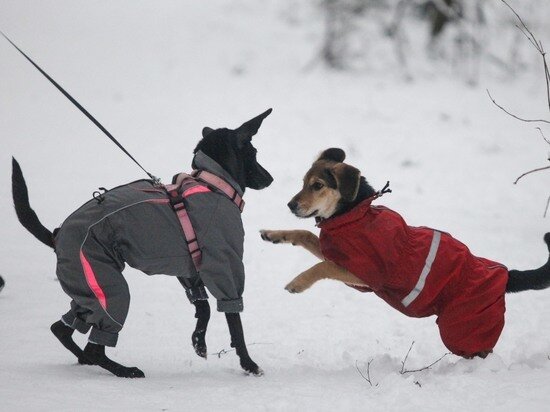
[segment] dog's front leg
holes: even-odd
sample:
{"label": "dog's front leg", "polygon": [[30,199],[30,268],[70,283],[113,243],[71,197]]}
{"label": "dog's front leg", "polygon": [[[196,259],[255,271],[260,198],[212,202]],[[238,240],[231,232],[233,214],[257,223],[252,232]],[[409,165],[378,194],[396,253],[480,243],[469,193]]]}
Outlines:
{"label": "dog's front leg", "polygon": [[240,366],[247,372],[257,376],[263,375],[263,371],[250,357],[248,353],[245,341],[240,315],[239,313],[225,313],[231,337],[231,347],[235,348],[236,352],[240,359]]}
{"label": "dog's front leg", "polygon": [[313,266],[309,269],[303,272],[291,281],[285,288],[285,289],[291,293],[301,293],[310,287],[319,280],[324,279],[332,279],[341,281],[347,284],[359,286],[368,286],[360,279],[342,267],[330,261],[324,261]]}
{"label": "dog's front leg", "polygon": [[207,359],[207,346],[205,341],[205,337],[210,316],[210,307],[208,301],[208,295],[204,286],[200,278],[190,279],[184,277],[178,276],[177,279],[184,288],[187,296],[191,304],[195,305],[195,318],[197,319],[196,326],[191,338],[193,347],[197,355],[203,358]]}
{"label": "dog's front leg", "polygon": [[320,259],[325,260],[321,252],[319,238],[311,232],[304,230],[261,230],[260,233],[263,240],[271,242],[275,244],[282,243],[289,243],[293,245],[301,246]]}

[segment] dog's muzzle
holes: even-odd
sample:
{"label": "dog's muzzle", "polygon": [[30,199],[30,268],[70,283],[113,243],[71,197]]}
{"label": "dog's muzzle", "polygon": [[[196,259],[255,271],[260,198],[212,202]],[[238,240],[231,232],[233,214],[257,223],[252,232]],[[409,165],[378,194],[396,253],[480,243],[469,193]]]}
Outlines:
{"label": "dog's muzzle", "polygon": [[250,172],[247,177],[247,186],[252,189],[256,190],[260,190],[265,188],[269,186],[274,180],[270,173],[260,165],[256,163],[256,166],[253,171]]}

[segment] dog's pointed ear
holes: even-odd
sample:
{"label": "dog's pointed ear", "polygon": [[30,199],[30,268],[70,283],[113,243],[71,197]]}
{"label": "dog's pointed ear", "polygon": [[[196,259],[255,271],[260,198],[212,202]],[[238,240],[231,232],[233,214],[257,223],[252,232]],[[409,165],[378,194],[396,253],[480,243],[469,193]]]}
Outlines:
{"label": "dog's pointed ear", "polygon": [[202,134],[203,138],[210,134],[210,133],[214,131],[214,129],[208,127],[204,127],[202,130]]}
{"label": "dog's pointed ear", "polygon": [[345,151],[339,148],[330,148],[325,150],[319,155],[319,156],[317,160],[327,160],[334,161],[340,163],[344,161],[346,156]]}
{"label": "dog's pointed ear", "polygon": [[247,140],[250,141],[252,138],[258,131],[263,121],[272,111],[271,107],[270,109],[248,121],[244,123],[238,128],[235,130],[240,141],[243,142]]}
{"label": "dog's pointed ear", "polygon": [[344,163],[338,163],[329,169],[331,173],[334,177],[337,183],[337,188],[341,195],[343,200],[347,202],[351,202],[356,199],[360,184],[361,172],[356,168]]}

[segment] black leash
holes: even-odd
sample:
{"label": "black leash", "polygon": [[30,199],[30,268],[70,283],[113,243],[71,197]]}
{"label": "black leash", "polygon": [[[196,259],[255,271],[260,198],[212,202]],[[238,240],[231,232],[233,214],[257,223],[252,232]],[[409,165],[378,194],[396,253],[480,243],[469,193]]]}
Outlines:
{"label": "black leash", "polygon": [[70,101],[90,120],[114,143],[128,156],[152,179],[155,184],[160,183],[160,179],[150,173],[128,152],[106,128],[96,119],[77,101],[62,87],[42,69],[0,30],[0,34],[15,48],[43,75]]}

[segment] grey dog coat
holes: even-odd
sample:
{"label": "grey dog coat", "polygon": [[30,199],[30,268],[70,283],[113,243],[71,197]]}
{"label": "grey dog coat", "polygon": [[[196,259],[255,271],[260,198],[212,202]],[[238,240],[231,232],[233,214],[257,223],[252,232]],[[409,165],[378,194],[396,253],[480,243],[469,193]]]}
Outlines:
{"label": "grey dog coat", "polygon": [[[185,198],[185,205],[202,251],[202,260],[199,273],[193,264],[182,228],[165,191],[147,180],[141,180],[111,189],[102,195],[102,200],[91,199],[68,217],[56,233],[57,275],[63,289],[72,299],[70,311],[61,317],[64,323],[85,334],[92,327],[89,340],[94,343],[114,347],[128,312],[130,295],[127,283],[122,274],[125,264],[151,275],[162,274],[179,277],[186,286],[190,301],[207,298],[203,284],[217,300],[217,310],[223,312],[239,312],[243,310],[242,296],[245,276],[242,260],[243,254],[244,231],[239,208],[224,194],[214,190],[197,193]],[[242,196],[242,189],[220,165],[202,152],[198,152],[194,159],[195,168],[210,172],[225,180]]]}

